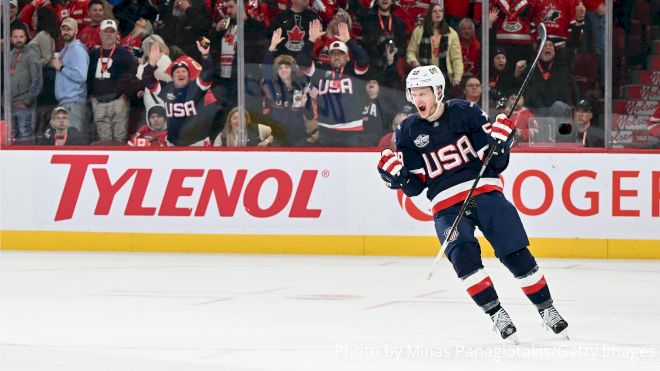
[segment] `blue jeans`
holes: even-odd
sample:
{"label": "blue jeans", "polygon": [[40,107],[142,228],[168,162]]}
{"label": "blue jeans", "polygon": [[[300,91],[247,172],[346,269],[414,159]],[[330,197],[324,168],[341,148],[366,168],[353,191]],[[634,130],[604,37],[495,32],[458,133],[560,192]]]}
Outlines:
{"label": "blue jeans", "polygon": [[35,138],[35,108],[21,109],[13,107],[11,112],[12,116],[12,136],[15,141],[20,142],[33,142]]}

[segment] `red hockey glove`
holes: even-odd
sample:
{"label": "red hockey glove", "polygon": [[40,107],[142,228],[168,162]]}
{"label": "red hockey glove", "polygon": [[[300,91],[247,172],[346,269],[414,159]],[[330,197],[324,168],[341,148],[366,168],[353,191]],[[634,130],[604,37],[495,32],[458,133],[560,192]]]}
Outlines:
{"label": "red hockey glove", "polygon": [[386,149],[381,152],[381,157],[378,165],[378,169],[381,177],[389,188],[396,189],[401,187],[403,179],[401,175],[408,173],[401,162],[393,151],[389,149]]}
{"label": "red hockey glove", "polygon": [[490,135],[496,140],[502,143],[506,142],[509,137],[512,133],[515,128],[515,123],[504,114],[501,113],[496,116],[495,122],[491,125],[491,131]]}

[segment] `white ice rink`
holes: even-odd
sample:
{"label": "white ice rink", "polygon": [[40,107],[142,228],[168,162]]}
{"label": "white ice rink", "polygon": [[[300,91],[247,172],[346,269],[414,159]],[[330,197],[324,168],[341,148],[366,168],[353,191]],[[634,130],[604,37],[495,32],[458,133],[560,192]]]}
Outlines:
{"label": "white ice rink", "polygon": [[495,259],[484,260],[503,304],[518,327],[519,347],[501,342],[491,331],[491,322],[468,297],[445,259],[430,282],[424,278],[432,258],[105,253],[5,252],[0,252],[1,277],[0,366],[1,371],[174,371],[240,371],[392,370],[403,371],[430,370],[528,370],[660,370],[660,261],[540,260],[557,307],[569,323],[571,341],[565,341],[541,328],[540,318],[509,274]]}

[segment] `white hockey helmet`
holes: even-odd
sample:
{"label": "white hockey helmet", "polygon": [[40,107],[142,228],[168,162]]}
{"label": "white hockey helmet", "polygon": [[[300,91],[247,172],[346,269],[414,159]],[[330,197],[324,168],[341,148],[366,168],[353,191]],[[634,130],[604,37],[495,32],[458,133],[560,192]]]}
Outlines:
{"label": "white hockey helmet", "polygon": [[414,103],[410,91],[411,88],[420,87],[430,87],[432,88],[438,102],[442,102],[445,85],[445,78],[439,67],[432,65],[427,66],[419,66],[410,71],[406,79],[406,97],[409,102]]}

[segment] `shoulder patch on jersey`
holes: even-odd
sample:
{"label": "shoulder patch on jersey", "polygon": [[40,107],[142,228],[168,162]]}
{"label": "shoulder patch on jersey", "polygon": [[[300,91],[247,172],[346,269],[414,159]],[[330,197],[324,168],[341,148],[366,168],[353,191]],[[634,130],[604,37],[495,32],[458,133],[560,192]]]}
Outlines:
{"label": "shoulder patch on jersey", "polygon": [[429,139],[430,139],[428,134],[420,134],[414,141],[415,145],[419,148],[422,148],[428,145],[429,143]]}
{"label": "shoulder patch on jersey", "polygon": [[169,94],[168,92],[166,96],[168,100],[175,100],[176,98],[175,94],[170,92]]}

